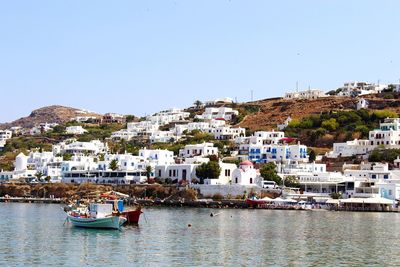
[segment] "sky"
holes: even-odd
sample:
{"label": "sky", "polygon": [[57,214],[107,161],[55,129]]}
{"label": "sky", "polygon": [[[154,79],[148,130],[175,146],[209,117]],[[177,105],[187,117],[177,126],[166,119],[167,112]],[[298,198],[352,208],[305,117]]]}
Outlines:
{"label": "sky", "polygon": [[400,1],[336,0],[282,0],[276,1],[258,0],[181,0],[104,1],[52,0],[15,0],[0,2],[0,122],[8,122],[27,115],[34,109],[49,105],[62,105],[86,109],[101,113],[112,112],[142,116],[172,107],[187,107],[198,99],[202,101],[230,96],[240,102],[251,100],[251,90],[255,99],[281,96],[288,91],[294,91],[298,82],[298,89],[319,88],[326,91],[340,87],[346,81],[361,80],[384,83],[395,83],[400,79],[400,52],[399,17]]}

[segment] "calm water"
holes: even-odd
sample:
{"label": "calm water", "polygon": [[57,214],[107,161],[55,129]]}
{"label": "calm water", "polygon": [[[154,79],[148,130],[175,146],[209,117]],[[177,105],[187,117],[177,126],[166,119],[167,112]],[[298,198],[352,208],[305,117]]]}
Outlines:
{"label": "calm water", "polygon": [[[400,214],[331,212],[319,211],[304,212],[298,211],[238,210],[182,209],[146,209],[147,224],[143,218],[138,227],[125,227],[120,231],[79,229],[63,224],[65,217],[59,205],[21,204],[0,203],[0,266],[7,266],[347,266],[400,266]],[[223,212],[214,218],[209,217],[210,212]],[[190,229],[187,224],[193,224]]]}

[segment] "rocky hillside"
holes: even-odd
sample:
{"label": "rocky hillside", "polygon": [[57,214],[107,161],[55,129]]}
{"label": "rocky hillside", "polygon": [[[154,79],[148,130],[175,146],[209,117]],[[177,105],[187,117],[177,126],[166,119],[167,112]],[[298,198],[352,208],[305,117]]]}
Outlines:
{"label": "rocky hillside", "polygon": [[46,123],[44,122],[53,123],[65,123],[78,116],[88,116],[101,117],[101,115],[99,114],[83,111],[79,109],[69,107],[54,105],[51,106],[40,108],[31,112],[29,116],[21,118],[12,122],[3,124],[0,125],[0,128],[7,128],[15,126],[20,126],[26,128],[30,128],[40,123]]}
{"label": "rocky hillside", "polygon": [[[290,116],[295,119],[300,119],[309,115],[341,110],[355,110],[358,99],[349,97],[327,97],[313,100],[290,100],[281,98],[271,99],[267,99],[251,103],[260,106],[260,111],[249,115],[239,124],[242,127],[248,128],[251,130],[270,130],[276,128],[276,125],[283,123],[286,118]],[[387,99],[382,96],[376,95],[364,97],[369,101],[369,109],[375,110],[388,109],[400,113],[400,96],[396,95],[391,99]]]}

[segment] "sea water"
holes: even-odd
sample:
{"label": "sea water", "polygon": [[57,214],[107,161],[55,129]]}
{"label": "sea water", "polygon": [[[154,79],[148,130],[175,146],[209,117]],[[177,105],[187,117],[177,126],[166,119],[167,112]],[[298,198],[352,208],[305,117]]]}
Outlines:
{"label": "sea water", "polygon": [[[400,213],[370,213],[315,211],[246,210],[236,209],[226,209],[220,210],[193,208],[146,208],[138,226],[127,226],[119,230],[100,230],[76,228],[65,222],[66,217],[60,205],[43,204],[0,203],[0,266],[7,266],[400,266]],[[211,217],[211,212],[218,216]]]}

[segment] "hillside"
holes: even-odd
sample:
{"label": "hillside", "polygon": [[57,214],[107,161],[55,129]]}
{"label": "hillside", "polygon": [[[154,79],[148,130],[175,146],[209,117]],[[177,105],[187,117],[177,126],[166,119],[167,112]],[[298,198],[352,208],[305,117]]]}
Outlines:
{"label": "hillside", "polygon": [[24,128],[30,128],[40,123],[46,123],[44,122],[53,123],[65,123],[78,116],[88,116],[101,117],[101,115],[99,114],[83,111],[79,109],[56,105],[51,106],[43,107],[30,112],[32,113],[29,116],[21,118],[10,123],[0,124],[0,129],[8,128],[15,126],[20,126]]}
{"label": "hillside", "polygon": [[[260,100],[251,104],[260,106],[260,112],[250,114],[238,125],[247,128],[253,131],[260,130],[270,130],[276,128],[276,125],[283,123],[286,118],[290,116],[294,119],[301,119],[310,115],[342,110],[354,110],[356,106],[357,100],[356,98],[346,97],[328,97],[311,100],[291,100],[280,98]],[[363,97],[369,101],[369,109],[374,110],[378,110],[385,109],[400,113],[400,102],[399,95],[392,95],[393,99],[386,99],[384,95],[376,95]]]}

